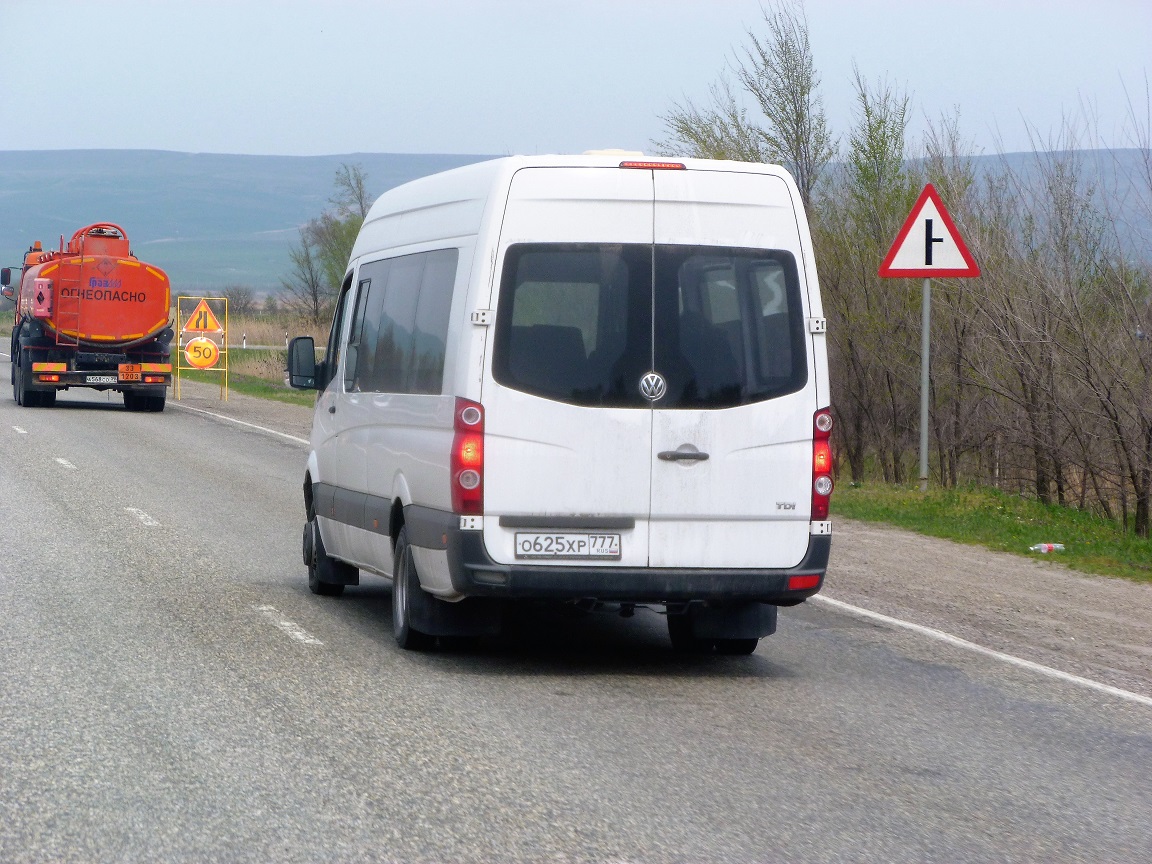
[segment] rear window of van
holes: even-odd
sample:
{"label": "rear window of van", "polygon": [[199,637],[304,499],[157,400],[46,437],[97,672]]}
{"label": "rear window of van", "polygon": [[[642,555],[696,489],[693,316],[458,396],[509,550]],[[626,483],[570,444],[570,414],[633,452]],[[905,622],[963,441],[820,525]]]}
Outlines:
{"label": "rear window of van", "polygon": [[801,390],[807,382],[807,355],[802,306],[795,260],[787,251],[720,247],[629,244],[518,244],[506,251],[498,306],[493,361],[495,379],[505,386],[555,400],[587,406],[652,407],[640,392],[640,379],[651,370],[662,374],[668,393],[654,405],[661,408],[726,408],[765,400]]}

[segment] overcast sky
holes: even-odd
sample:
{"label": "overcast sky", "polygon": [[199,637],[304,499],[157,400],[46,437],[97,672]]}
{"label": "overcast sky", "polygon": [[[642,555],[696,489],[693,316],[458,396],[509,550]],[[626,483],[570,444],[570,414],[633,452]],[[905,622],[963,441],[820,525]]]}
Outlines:
{"label": "overcast sky", "polygon": [[[606,147],[649,150],[664,135],[660,116],[677,99],[706,100],[710,85],[762,20],[759,0],[375,0],[230,0],[0,0],[0,149],[143,148],[196,152],[307,155],[377,152],[494,154],[574,152]],[[926,118],[959,109],[961,130],[976,152],[1030,150],[1029,127],[1045,145],[1066,116],[1079,116],[1087,104],[1103,145],[1129,146],[1125,86],[1146,121],[1145,81],[1152,72],[1152,0],[807,0],[810,34],[827,113],[836,133],[843,137],[853,122],[852,64],[871,82],[882,78],[913,96],[912,138],[919,138]]]}

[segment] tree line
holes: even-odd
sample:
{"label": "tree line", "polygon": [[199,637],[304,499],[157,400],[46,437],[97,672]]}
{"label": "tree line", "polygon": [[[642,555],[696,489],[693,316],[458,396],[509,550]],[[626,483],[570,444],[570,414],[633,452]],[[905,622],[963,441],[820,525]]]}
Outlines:
{"label": "tree line", "polygon": [[898,484],[914,479],[918,445],[920,281],[880,279],[876,270],[925,183],[933,182],[982,270],[980,279],[934,280],[930,401],[933,480],[945,486],[989,485],[1044,501],[1098,512],[1146,538],[1152,525],[1152,270],[1147,229],[1152,223],[1152,160],[1149,114],[1129,105],[1129,149],[1102,153],[1106,171],[1090,157],[1090,121],[1069,119],[1048,141],[1032,131],[1033,152],[1022,161],[1001,158],[995,170],[978,172],[956,113],[931,121],[916,147],[909,136],[910,95],[885,80],[871,80],[854,68],[855,119],[841,139],[834,134],[825,116],[803,5],[799,0],[778,0],[765,7],[761,31],[752,30],[705,102],[676,102],[663,116],[667,139],[655,143],[662,154],[781,163],[793,173],[809,214],[828,327],[839,473],[855,483],[873,479]]}

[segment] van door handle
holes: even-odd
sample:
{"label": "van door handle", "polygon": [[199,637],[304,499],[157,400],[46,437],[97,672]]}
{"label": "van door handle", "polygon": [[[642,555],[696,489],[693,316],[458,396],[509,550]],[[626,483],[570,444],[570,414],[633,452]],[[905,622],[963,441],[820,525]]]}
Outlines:
{"label": "van door handle", "polygon": [[710,458],[707,452],[674,450],[676,451],[662,451],[657,454],[659,459],[666,461],[704,461]]}

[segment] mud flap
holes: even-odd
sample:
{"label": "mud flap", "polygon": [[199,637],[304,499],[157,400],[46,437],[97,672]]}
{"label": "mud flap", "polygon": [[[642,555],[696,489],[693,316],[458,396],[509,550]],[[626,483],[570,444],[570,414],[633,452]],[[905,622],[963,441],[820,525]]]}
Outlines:
{"label": "mud flap", "polygon": [[777,624],[778,606],[756,602],[737,604],[691,604],[686,612],[692,625],[692,636],[696,639],[745,639],[766,637],[775,633]]}
{"label": "mud flap", "polygon": [[478,636],[496,636],[501,632],[503,616],[503,602],[486,598],[467,598],[454,603],[441,600],[422,590],[415,590],[410,600],[411,625],[417,630],[428,635],[457,637]]}

